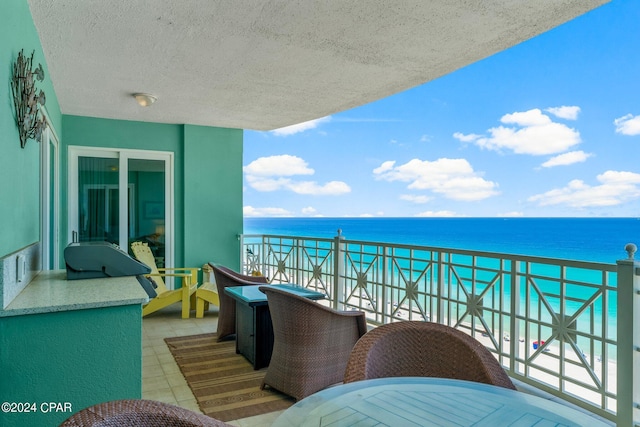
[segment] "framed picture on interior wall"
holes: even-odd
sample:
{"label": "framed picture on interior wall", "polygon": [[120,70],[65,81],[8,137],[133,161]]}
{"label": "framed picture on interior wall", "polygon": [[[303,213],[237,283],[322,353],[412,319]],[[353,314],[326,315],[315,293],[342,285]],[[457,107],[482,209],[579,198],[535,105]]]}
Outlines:
{"label": "framed picture on interior wall", "polygon": [[144,207],[144,215],[145,219],[160,219],[164,218],[164,202],[145,202]]}

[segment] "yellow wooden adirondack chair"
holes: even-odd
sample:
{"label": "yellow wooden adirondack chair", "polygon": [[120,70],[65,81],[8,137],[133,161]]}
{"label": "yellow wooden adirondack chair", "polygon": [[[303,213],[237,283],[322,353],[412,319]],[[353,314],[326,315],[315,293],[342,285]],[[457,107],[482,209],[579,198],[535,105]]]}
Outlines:
{"label": "yellow wooden adirondack chair", "polygon": [[[151,274],[144,275],[154,281],[157,286],[156,291],[158,295],[152,299],[143,308],[143,317],[169,305],[181,301],[182,305],[182,318],[189,318],[191,305],[195,303],[195,293],[198,283],[198,274],[199,268],[157,268],[153,254],[147,243],[139,242],[133,242],[131,245],[132,252],[138,260],[151,268]],[[180,289],[169,290],[166,286],[163,277],[178,277],[182,278],[182,285]]]}

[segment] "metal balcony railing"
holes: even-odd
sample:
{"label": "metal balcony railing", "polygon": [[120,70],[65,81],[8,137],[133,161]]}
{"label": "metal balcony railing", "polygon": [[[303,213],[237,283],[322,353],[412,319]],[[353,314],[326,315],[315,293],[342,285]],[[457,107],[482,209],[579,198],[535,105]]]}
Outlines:
{"label": "metal balcony railing", "polygon": [[259,271],[274,283],[294,283],[325,293],[333,308],[363,310],[371,324],[379,324],[407,320],[421,320],[442,323],[461,329],[483,342],[503,365],[511,377],[554,395],[623,426],[640,426],[640,263],[634,262],[635,245],[626,245],[630,258],[610,264],[443,248],[347,240],[339,232],[333,239],[291,236],[242,235],[242,266],[245,272]]}

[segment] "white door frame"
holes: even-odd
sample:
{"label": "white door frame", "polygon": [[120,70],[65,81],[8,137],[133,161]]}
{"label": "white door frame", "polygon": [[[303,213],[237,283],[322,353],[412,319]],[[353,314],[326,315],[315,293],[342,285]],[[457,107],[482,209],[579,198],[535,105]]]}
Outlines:
{"label": "white door frame", "polygon": [[59,157],[59,138],[43,106],[41,112],[42,112],[47,125],[42,135],[40,143],[40,214],[40,224],[41,266],[43,270],[55,269],[59,268],[59,216],[60,212]]}
{"label": "white door frame", "polygon": [[[79,229],[78,204],[79,185],[78,180],[78,157],[94,157],[119,158],[119,188],[128,188],[128,159],[156,160],[165,161],[165,265],[169,267],[173,266],[174,254],[174,187],[173,183],[174,159],[174,153],[161,151],[101,148],[81,146],[69,146],[68,157],[69,161],[68,172],[68,242],[73,242],[73,233]],[[128,191],[119,191],[120,227],[119,240],[121,249],[127,252],[129,227],[128,220]]]}

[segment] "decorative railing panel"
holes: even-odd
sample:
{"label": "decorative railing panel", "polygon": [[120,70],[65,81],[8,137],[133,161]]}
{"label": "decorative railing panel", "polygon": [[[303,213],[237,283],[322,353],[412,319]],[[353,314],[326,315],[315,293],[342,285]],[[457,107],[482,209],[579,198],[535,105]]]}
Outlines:
{"label": "decorative railing panel", "polygon": [[[296,283],[325,293],[332,307],[365,311],[370,324],[379,324],[407,320],[431,321],[446,324],[462,330],[481,341],[492,352],[513,378],[553,394],[621,425],[631,425],[638,420],[638,385],[632,373],[637,372],[638,347],[638,312],[629,316],[618,313],[619,300],[633,299],[636,308],[639,304],[637,273],[640,269],[632,260],[611,264],[420,246],[402,245],[346,240],[340,234],[334,239],[274,236],[243,236],[243,266],[246,271],[259,270],[275,283]],[[631,335],[619,339],[620,329]]]}

